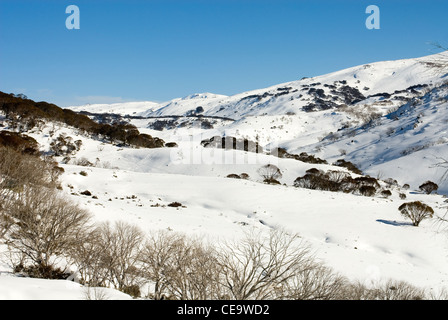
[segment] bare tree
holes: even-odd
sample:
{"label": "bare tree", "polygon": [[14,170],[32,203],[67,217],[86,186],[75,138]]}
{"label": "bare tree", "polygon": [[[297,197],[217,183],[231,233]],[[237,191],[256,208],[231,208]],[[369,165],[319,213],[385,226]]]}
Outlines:
{"label": "bare tree", "polygon": [[102,251],[101,256],[101,265],[104,269],[107,281],[117,289],[125,292],[132,289],[138,289],[140,274],[138,267],[144,236],[143,232],[136,226],[123,221],[116,221],[113,227],[107,222],[101,224],[98,230],[100,236],[99,245]]}
{"label": "bare tree", "polygon": [[282,286],[282,291],[280,296],[284,299],[305,300],[337,300],[345,298],[343,294],[345,288],[349,282],[346,278],[336,273],[328,267],[319,263],[313,263],[312,267],[303,269]]}
{"label": "bare tree", "polygon": [[194,300],[203,300],[207,299],[218,298],[219,294],[217,278],[219,277],[217,262],[213,253],[213,249],[205,246],[196,239],[189,239],[185,243],[176,250],[176,254],[173,257],[173,264],[167,266],[166,274],[168,294],[172,297],[183,300],[187,299]]}
{"label": "bare tree", "polygon": [[435,167],[442,168],[444,169],[444,173],[442,175],[440,179],[440,182],[446,181],[448,177],[448,160],[442,157],[439,157],[437,158],[439,162],[438,162],[431,167]]}
{"label": "bare tree", "polygon": [[23,190],[24,186],[48,185],[49,179],[44,169],[46,167],[43,161],[38,157],[21,153],[11,148],[0,147],[0,194],[2,198],[4,206],[6,206],[5,201],[9,201],[12,194],[18,194]]}
{"label": "bare tree", "polygon": [[144,234],[137,226],[121,221],[117,221],[112,225],[108,222],[103,222],[88,234],[88,238],[83,242],[78,244],[72,248],[71,253],[72,262],[76,267],[83,284],[94,287],[100,286],[105,287],[113,286],[113,287],[131,295],[136,296],[140,296],[140,286],[142,283],[141,273],[139,264],[141,251],[144,241]]}
{"label": "bare tree", "polygon": [[279,183],[278,181],[282,176],[280,169],[276,166],[272,164],[267,164],[258,169],[258,172],[260,175],[264,180],[264,182],[272,184],[275,183]]}
{"label": "bare tree", "polygon": [[373,285],[368,287],[362,283],[358,282],[348,283],[343,290],[343,298],[349,300],[421,300],[429,298],[425,290],[414,286],[404,281],[389,279],[388,280],[379,282]]}
{"label": "bare tree", "polygon": [[43,270],[54,267],[58,259],[67,255],[72,247],[85,240],[86,232],[91,225],[91,216],[89,212],[80,208],[75,204],[62,197],[52,189],[45,188],[25,187],[20,198],[11,201],[8,206],[4,208],[0,216],[0,220],[7,230],[5,234],[5,242],[10,250],[19,254],[23,258],[17,263],[27,263]]}
{"label": "bare tree", "polygon": [[87,286],[84,290],[84,299],[87,300],[110,300],[110,298],[106,291],[105,292],[106,289],[99,287],[94,287]]}
{"label": "bare tree", "polygon": [[166,267],[171,263],[171,259],[177,249],[183,241],[183,236],[177,233],[165,231],[158,231],[160,232],[150,234],[142,251],[141,259],[143,271],[143,276],[153,283],[153,292],[149,297],[159,300],[163,299],[165,294],[167,294],[166,288],[167,284],[165,280],[166,278]]}
{"label": "bare tree", "polygon": [[143,267],[143,274],[153,285],[153,292],[149,296],[155,299],[200,299],[200,300],[220,298],[220,292],[218,279],[219,275],[219,268],[213,247],[204,245],[199,239],[189,238],[182,234],[166,231],[161,231],[149,235],[142,257]]}
{"label": "bare tree", "polygon": [[231,299],[243,300],[250,299],[273,299],[279,296],[278,292],[282,291],[283,286],[287,283],[299,273],[313,267],[312,261],[309,248],[302,243],[297,235],[290,235],[283,231],[273,230],[268,237],[264,237],[260,234],[251,234],[242,240],[235,243],[225,243],[219,254],[219,261],[223,277],[221,284],[225,289],[227,296]]}
{"label": "bare tree", "polygon": [[70,257],[70,263],[75,266],[81,283],[90,287],[105,286],[108,284],[108,277],[107,268],[105,264],[104,253],[108,246],[103,240],[100,228],[95,228],[89,232],[85,240],[76,244],[76,246],[72,247],[69,253]]}
{"label": "bare tree", "polygon": [[[30,196],[29,187],[33,190],[40,188],[55,188],[58,184],[58,178],[63,169],[58,167],[55,162],[48,159],[44,160],[35,155],[25,154],[11,148],[5,147],[0,147],[0,196],[2,200],[0,203],[0,214],[13,205],[18,203],[18,200]],[[8,230],[8,225],[13,221],[7,221],[12,218],[5,213],[0,221],[0,239],[4,237]]]}
{"label": "bare tree", "polygon": [[422,220],[433,217],[434,211],[430,206],[429,206],[419,201],[415,201],[413,202],[403,203],[398,209],[403,216],[410,219],[412,222],[414,226],[418,226]]}

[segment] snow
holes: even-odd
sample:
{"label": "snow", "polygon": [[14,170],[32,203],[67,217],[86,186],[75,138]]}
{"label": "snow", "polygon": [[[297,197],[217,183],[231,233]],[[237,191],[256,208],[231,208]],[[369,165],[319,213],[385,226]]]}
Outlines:
{"label": "snow", "polygon": [[[343,275],[366,284],[389,279],[403,280],[423,288],[439,291],[448,286],[448,245],[446,227],[435,219],[424,220],[417,228],[399,214],[398,207],[405,202],[420,200],[433,207],[436,216],[444,216],[447,211],[444,194],[448,193],[447,181],[439,181],[444,171],[434,166],[439,157],[447,157],[446,125],[448,117],[448,89],[441,84],[442,76],[421,62],[432,61],[437,55],[422,58],[381,62],[355,67],[318,77],[290,82],[229,97],[210,93],[196,94],[160,104],[150,102],[81,106],[76,110],[152,116],[183,115],[201,106],[205,115],[229,117],[236,121],[220,123],[213,130],[187,127],[160,131],[148,129],[146,119],[132,120],[140,131],[177,143],[179,147],[154,149],[137,149],[112,145],[81,135],[77,131],[55,123],[28,133],[40,143],[42,150],[49,150],[50,142],[61,133],[82,140],[82,147],[72,158],[79,159],[83,157],[94,163],[94,167],[78,167],[74,161],[62,165],[65,171],[61,178],[63,192],[92,212],[97,221],[127,221],[136,224],[146,232],[164,229],[202,236],[211,241],[241,237],[245,230],[254,229],[266,232],[273,228],[282,228],[299,234],[311,247],[317,258]],[[325,159],[330,163],[342,158],[354,162],[366,173],[376,177],[397,179],[399,184],[410,183],[410,190],[392,188],[392,196],[387,199],[380,196],[370,197],[297,188],[293,186],[294,180],[311,168],[346,170],[328,165],[309,164],[292,159],[281,159],[268,154],[258,154],[241,151],[203,148],[199,141],[216,135],[233,136],[258,141],[265,151],[280,145],[292,153],[308,152]],[[428,84],[408,103],[371,97],[354,105],[360,110],[370,107],[384,115],[368,127],[349,112],[338,109],[305,112],[301,110],[310,96],[301,88],[316,83],[328,94],[328,86],[342,80],[367,96],[383,92],[392,93],[417,85]],[[74,282],[20,278],[11,275],[7,265],[0,265],[0,299],[82,299],[86,289]],[[257,171],[263,164],[276,164],[282,171],[281,185],[265,185]],[[430,179],[440,184],[439,194],[424,195],[418,191],[418,185]],[[229,173],[249,174],[249,180],[225,178]],[[113,300],[130,297],[110,289],[108,293]],[[176,200],[185,207],[172,208],[166,205]],[[337,140],[323,139],[331,132],[339,134]],[[79,193],[88,189],[96,199]],[[273,96],[288,87],[288,94]],[[258,100],[250,96],[272,94]],[[406,193],[407,199],[401,200],[398,193]],[[341,129],[347,121],[351,124],[349,128]]]}
{"label": "snow", "polygon": [[98,297],[103,297],[103,299],[118,300],[128,300],[132,298],[130,296],[119,291],[107,288],[87,288],[75,282],[67,280],[53,280],[28,278],[12,276],[8,274],[0,274],[0,299],[3,300],[87,300],[87,296],[94,297],[96,292]]}
{"label": "snow", "polygon": [[[441,57],[445,58],[446,52],[419,58],[377,62],[353,67],[320,76],[287,82],[266,88],[249,91],[231,96],[209,93],[198,93],[158,104],[151,102],[131,102],[127,103],[75,106],[67,107],[71,109],[84,110],[95,112],[114,112],[124,114],[132,114],[140,116],[154,116],[183,115],[201,106],[204,110],[203,114],[209,116],[221,116],[238,120],[246,116],[275,115],[284,114],[289,111],[295,112],[309,103],[305,100],[308,96],[304,90],[304,86],[320,83],[316,88],[324,88],[327,94],[330,90],[323,85],[330,85],[340,81],[345,81],[346,85],[356,88],[367,96],[385,92],[392,93],[396,90],[402,90],[414,85],[425,84],[436,84],[443,80],[444,74],[429,65]],[[275,94],[281,93],[285,88],[290,88],[289,93],[275,97]],[[252,96],[266,94],[265,98],[257,99],[251,98]],[[143,110],[145,103],[151,104],[147,109]],[[299,98],[302,93],[303,98]]]}
{"label": "snow", "polygon": [[[419,227],[414,227],[399,214],[398,207],[405,201],[422,200],[431,205],[439,216],[444,214],[442,197],[435,195],[427,196],[408,191],[406,200],[400,200],[396,191],[390,199],[366,197],[340,193],[318,191],[296,188],[289,185],[266,185],[258,181],[176,174],[145,173],[122,170],[111,171],[103,169],[89,168],[85,177],[78,174],[80,167],[65,166],[64,181],[73,186],[73,191],[78,192],[89,189],[98,199],[77,195],[76,199],[94,213],[99,221],[124,220],[137,224],[146,231],[165,229],[204,236],[210,239],[230,239],[241,236],[244,230],[254,228],[267,231],[271,228],[284,228],[288,231],[298,233],[311,245],[317,257],[338,271],[352,278],[367,282],[384,278],[404,280],[419,286],[439,289],[447,285],[446,281],[448,275],[447,260],[448,244],[445,233],[439,230],[440,226],[431,221],[423,221]],[[165,205],[174,201],[182,203],[186,208],[150,207],[155,204]],[[374,269],[378,279],[373,279],[369,272]],[[136,199],[127,199],[134,194]]]}
{"label": "snow", "polygon": [[125,115],[135,115],[144,111],[151,110],[158,107],[159,103],[148,101],[144,101],[140,102],[131,102],[108,104],[89,104],[78,106],[70,106],[66,108],[77,112],[82,111],[87,111],[93,113],[111,113]]}

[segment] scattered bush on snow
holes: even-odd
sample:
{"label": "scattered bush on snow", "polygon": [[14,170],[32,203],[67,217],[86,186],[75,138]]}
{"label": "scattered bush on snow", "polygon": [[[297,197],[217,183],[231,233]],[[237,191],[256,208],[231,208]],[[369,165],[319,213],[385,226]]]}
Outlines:
{"label": "scattered bush on snow", "polygon": [[414,226],[418,226],[422,220],[432,217],[435,211],[429,206],[419,201],[415,201],[413,202],[403,203],[398,209],[403,216],[411,220]]}
{"label": "scattered bush on snow", "polygon": [[427,194],[431,194],[433,191],[437,191],[438,189],[438,185],[435,183],[431,181],[426,181],[426,182],[419,186],[419,189]]}

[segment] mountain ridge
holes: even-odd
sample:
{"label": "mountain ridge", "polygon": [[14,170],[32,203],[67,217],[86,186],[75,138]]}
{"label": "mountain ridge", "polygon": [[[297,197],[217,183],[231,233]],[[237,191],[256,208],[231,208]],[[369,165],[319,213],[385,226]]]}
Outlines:
{"label": "mountain ridge", "polygon": [[[211,93],[197,93],[158,104],[156,103],[150,108],[143,110],[144,106],[135,110],[133,106],[139,102],[114,104],[110,105],[88,105],[67,107],[78,111],[83,110],[93,112],[96,106],[111,110],[115,107],[120,107],[119,113],[124,115],[128,106],[131,110],[127,113],[141,116],[184,115],[202,106],[204,115],[226,116],[232,118],[240,118],[246,115],[259,115],[263,113],[274,114],[294,112],[308,104],[306,99],[312,96],[303,88],[313,86],[328,93],[335,82],[345,81],[347,85],[357,90],[367,97],[373,95],[385,92],[390,93],[420,84],[435,84],[444,77],[434,71],[434,65],[439,58],[445,59],[446,52],[423,57],[375,62],[356,66],[310,78],[305,78],[282,83],[264,88],[247,91],[229,96]],[[99,109],[94,112],[101,112]]]}

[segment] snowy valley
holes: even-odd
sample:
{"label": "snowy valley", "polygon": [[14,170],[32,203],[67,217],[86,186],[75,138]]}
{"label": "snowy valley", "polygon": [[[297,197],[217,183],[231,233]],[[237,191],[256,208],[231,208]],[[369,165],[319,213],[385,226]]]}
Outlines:
{"label": "snowy valley", "polygon": [[[194,94],[163,103],[147,102],[74,106],[67,108],[104,124],[129,126],[148,139],[157,137],[163,141],[163,146],[146,148],[115,139],[111,141],[103,134],[92,134],[63,122],[43,119],[36,125],[13,124],[10,116],[2,109],[2,131],[23,133],[37,141],[40,153],[53,157],[64,172],[60,175],[60,192],[89,211],[97,222],[125,221],[137,226],[146,233],[162,230],[202,237],[213,244],[242,238],[246,232],[255,230],[265,235],[274,230],[296,233],[306,242],[316,259],[348,279],[372,286],[390,279],[403,281],[437,295],[448,288],[448,224],[446,220],[448,187],[445,177],[448,155],[448,73],[438,63],[447,53],[418,58],[371,63],[316,77],[298,80],[231,96],[208,93]],[[84,299],[86,288],[74,282],[25,278],[14,274],[7,257],[8,247],[3,244],[0,248],[3,254],[0,264],[0,299]],[[419,200],[433,208],[434,215],[415,226],[398,211],[401,204]],[[276,183],[268,183],[259,170],[264,166],[278,167],[281,174],[275,177]],[[316,176],[336,183],[337,173],[340,177],[335,188],[308,185],[306,180]],[[369,194],[361,190],[366,176],[375,179],[373,193]],[[418,188],[428,180],[439,185],[435,192],[427,194]],[[112,299],[131,298],[118,290],[108,289],[107,296]]]}

